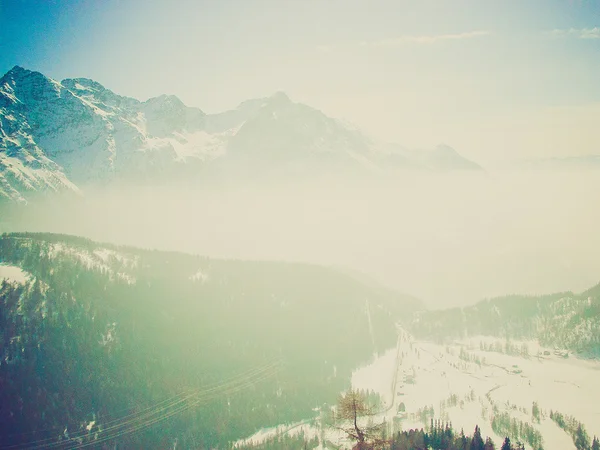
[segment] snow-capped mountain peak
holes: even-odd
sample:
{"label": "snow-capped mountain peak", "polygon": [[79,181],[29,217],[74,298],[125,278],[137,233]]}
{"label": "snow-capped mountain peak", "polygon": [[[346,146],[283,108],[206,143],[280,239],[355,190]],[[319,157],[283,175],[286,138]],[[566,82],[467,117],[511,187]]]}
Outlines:
{"label": "snow-capped mountain peak", "polygon": [[16,65],[0,79],[0,197],[23,201],[31,192],[65,190],[77,191],[79,187],[91,182],[105,183],[119,178],[151,180],[211,173],[214,166],[227,172],[232,167],[249,166],[249,172],[255,176],[265,170],[283,170],[291,165],[307,174],[317,171],[330,171],[349,167],[360,171],[386,168],[405,167],[428,169],[471,169],[479,167],[463,158],[449,146],[440,146],[430,151],[399,151],[399,147],[376,142],[357,129],[304,104],[294,102],[281,90],[268,97],[243,101],[236,109],[217,114],[206,114],[200,109],[187,106],[175,95],[162,95],[143,101],[119,95],[93,80],[85,78],[66,79],[60,82]]}
{"label": "snow-capped mountain peak", "polygon": [[291,100],[285,92],[281,91],[277,91],[268,98],[269,104],[279,106],[283,106],[291,104],[292,102]]}

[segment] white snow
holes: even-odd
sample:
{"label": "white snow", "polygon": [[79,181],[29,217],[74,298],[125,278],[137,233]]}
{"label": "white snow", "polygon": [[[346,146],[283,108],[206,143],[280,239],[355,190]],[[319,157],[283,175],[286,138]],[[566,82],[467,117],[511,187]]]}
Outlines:
{"label": "white snow", "polygon": [[396,363],[396,348],[392,348],[383,353],[382,357],[375,357],[372,363],[366,366],[360,368],[353,372],[351,382],[353,388],[360,390],[371,390],[381,395],[385,402],[389,405],[392,403],[394,394],[392,392],[393,376]]}
{"label": "white snow", "polygon": [[9,99],[14,103],[20,102],[20,101],[14,94],[14,90],[13,88],[10,84],[6,83],[0,88],[0,93],[7,97]]}
{"label": "white snow", "polygon": [[[39,168],[33,168],[23,163],[21,159],[14,157],[9,157],[5,152],[0,152],[0,183],[4,182],[10,187],[18,191],[21,186],[26,190],[32,191],[46,189],[57,191],[61,188],[66,188],[75,193],[80,194],[80,190],[65,176],[63,172],[50,167],[51,162],[48,160],[39,162],[43,165]],[[21,142],[15,137],[10,138],[6,136],[5,141],[20,146]],[[31,137],[20,134],[17,136],[27,141]],[[28,161],[34,159],[32,156],[26,153],[24,158]],[[18,184],[13,187],[15,180]],[[14,195],[18,199],[18,195]]]}
{"label": "white snow", "polygon": [[76,82],[75,85],[74,85],[77,90],[90,91],[91,91],[91,89],[87,87],[80,84],[81,83]]}
{"label": "white snow", "polygon": [[278,435],[287,434],[285,435],[293,436],[299,434],[303,431],[308,440],[318,435],[318,430],[314,426],[310,425],[308,420],[306,420],[287,425],[280,425],[275,427],[263,428],[258,431],[249,437],[238,441],[234,444],[234,448],[235,448],[241,445],[258,444],[263,442]]}
{"label": "white snow", "polygon": [[0,264],[0,282],[4,280],[16,282],[22,284],[26,283],[29,279],[30,275],[19,267],[10,265]]}
{"label": "white snow", "polygon": [[94,254],[95,255],[103,261],[107,263],[110,257],[114,253],[107,249],[98,249],[93,252]]}
{"label": "white snow", "polygon": [[306,439],[310,440],[316,437],[320,440],[318,449],[330,448],[325,446],[325,441],[341,444],[347,442],[345,434],[340,430],[333,428],[328,428],[322,429],[318,420],[305,420],[289,425],[280,425],[276,427],[264,428],[258,431],[248,438],[241,439],[234,443],[233,448],[237,448],[242,445],[254,444],[255,445],[265,442],[267,439],[276,437],[278,435],[296,436],[303,432]]}
{"label": "white snow", "polygon": [[[416,341],[400,327],[397,347],[386,351],[369,365],[358,368],[352,375],[352,388],[375,391],[383,397],[385,404],[380,414],[374,418],[375,422],[400,420],[400,429],[428,429],[430,417],[419,417],[419,411],[430,406],[435,410],[433,418],[451,422],[457,433],[462,428],[466,434],[472,434],[476,424],[480,427],[482,435],[492,437],[498,449],[506,436],[495,435],[491,425],[494,404],[500,412],[507,412],[511,417],[528,423],[542,435],[544,450],[567,450],[575,448],[570,436],[556,425],[549,417],[550,409],[573,416],[584,424],[589,436],[600,435],[600,391],[597,387],[600,373],[600,362],[583,360],[572,357],[565,359],[554,354],[543,356],[544,349],[534,342],[527,342],[532,357],[514,356],[480,350],[480,342],[494,342],[491,338],[473,338],[448,345],[439,345],[427,342]],[[278,427],[260,432],[249,438],[256,442],[286,429]],[[535,400],[543,414],[539,424],[531,418],[531,409]],[[334,440],[331,429],[324,432],[338,445],[344,443],[344,436],[338,433]],[[398,413],[399,403],[404,403],[406,413]],[[452,394],[456,404],[449,402]],[[511,342],[519,347],[523,342]],[[532,448],[525,442],[526,448]]]}
{"label": "white snow", "polygon": [[94,111],[94,113],[100,116],[105,117],[109,117],[114,115],[114,113],[108,112],[100,108],[94,103],[93,103],[82,96],[80,96],[76,94],[71,91],[69,91],[72,95],[78,99],[84,104]]}
{"label": "white snow", "polygon": [[195,281],[199,281],[199,282],[203,283],[207,282],[209,278],[208,274],[201,269],[198,269],[198,271],[189,277],[190,280]]}
{"label": "white snow", "polygon": [[179,161],[185,161],[189,158],[195,158],[204,161],[209,161],[225,154],[226,150],[226,142],[227,133],[211,134],[204,131],[198,131],[191,133],[184,133],[174,132],[172,136],[163,138],[159,137],[145,137],[145,145],[140,149],[143,151],[167,148],[172,148],[176,154]]}
{"label": "white snow", "polygon": [[[493,414],[492,401],[503,411],[508,411],[511,416],[531,424],[543,435],[545,450],[557,450],[574,448],[571,438],[548,418],[551,409],[573,416],[583,423],[591,436],[600,434],[600,391],[597,386],[600,362],[582,360],[575,358],[564,359],[558,356],[540,357],[534,356],[527,358],[496,353],[479,351],[479,342],[470,346],[458,342],[448,347],[425,342],[413,342],[401,341],[400,354],[404,356],[400,365],[400,374],[409,375],[414,371],[416,375],[414,384],[398,382],[396,404],[401,401],[405,404],[407,417],[402,424],[403,429],[428,426],[414,415],[418,410],[431,404],[435,413],[434,419],[451,420],[455,431],[463,427],[466,434],[472,433],[475,425],[479,425],[484,436],[490,436],[499,447],[504,437],[495,435],[491,427]],[[358,371],[353,376],[353,386],[385,393],[385,385],[391,380],[382,373],[393,371],[393,351],[388,351],[369,366]],[[538,424],[532,422],[531,407],[535,400],[547,417]],[[461,347],[474,358],[478,357],[483,364],[461,360],[459,356]],[[456,394],[459,401],[456,406],[448,406],[445,402],[451,394]],[[393,418],[396,407],[385,413],[386,418]],[[538,348],[530,341],[529,348],[537,354]],[[527,416],[517,409],[522,408],[528,411]],[[471,401],[471,391],[475,397]]]}
{"label": "white snow", "polygon": [[101,260],[106,263],[114,260],[118,262],[124,266],[128,268],[133,268],[137,267],[138,263],[138,257],[133,257],[111,250],[104,248],[96,249],[92,254]]}
{"label": "white snow", "polygon": [[59,254],[69,254],[77,259],[89,270],[100,270],[108,274],[113,281],[115,277],[124,281],[128,284],[135,284],[137,279],[125,271],[137,266],[137,258],[133,258],[115,251],[107,249],[97,249],[92,252],[60,243],[50,245],[49,257],[54,257]]}

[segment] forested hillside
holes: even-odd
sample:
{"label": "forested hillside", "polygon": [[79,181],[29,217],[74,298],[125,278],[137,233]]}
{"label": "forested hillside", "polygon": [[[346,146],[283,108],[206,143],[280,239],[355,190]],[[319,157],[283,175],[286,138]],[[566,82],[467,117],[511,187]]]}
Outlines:
{"label": "forested hillside", "polygon": [[508,296],[483,301],[469,307],[422,312],[417,314],[411,324],[411,328],[415,335],[420,337],[440,339],[479,335],[495,336],[510,339],[538,339],[541,345],[555,347],[572,351],[588,357],[600,357],[600,284],[582,293],[576,294],[570,292],[539,296]]}
{"label": "forested hillside", "polygon": [[415,301],[386,290],[368,286],[340,272],[312,265],[286,263],[226,261],[182,254],[112,246],[70,236],[20,233],[0,236],[0,263],[21,267],[28,275],[27,283],[3,281],[0,290],[0,446],[35,442],[38,448],[74,448],[107,444],[125,448],[188,448],[224,446],[263,427],[311,417],[314,406],[334,402],[339,392],[348,387],[352,369],[369,360],[373,353],[393,346],[396,339],[394,323],[398,311],[419,308]]}

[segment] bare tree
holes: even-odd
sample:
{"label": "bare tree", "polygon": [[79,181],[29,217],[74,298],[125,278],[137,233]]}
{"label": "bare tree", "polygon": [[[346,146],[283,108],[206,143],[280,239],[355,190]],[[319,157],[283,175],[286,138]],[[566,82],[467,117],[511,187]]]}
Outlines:
{"label": "bare tree", "polygon": [[339,397],[336,415],[336,420],[342,422],[338,428],[343,431],[352,439],[356,441],[356,445],[352,448],[355,450],[371,450],[381,448],[386,442],[382,439],[383,423],[373,425],[371,420],[364,421],[376,414],[375,408],[368,403],[365,395],[358,391],[352,389]]}

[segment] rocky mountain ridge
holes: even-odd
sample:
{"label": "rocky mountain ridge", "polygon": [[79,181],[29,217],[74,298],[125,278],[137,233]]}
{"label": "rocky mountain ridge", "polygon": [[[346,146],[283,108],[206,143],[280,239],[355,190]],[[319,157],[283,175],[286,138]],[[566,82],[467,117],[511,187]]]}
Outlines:
{"label": "rocky mountain ridge", "polygon": [[443,145],[429,151],[410,151],[398,145],[377,142],[359,131],[308,106],[291,101],[285,93],[278,92],[268,98],[247,100],[233,110],[215,114],[206,114],[200,109],[186,106],[177,96],[163,95],[144,101],[118,95],[93,80],[82,78],[68,79],[58,82],[39,73],[16,66],[0,78],[0,198],[23,201],[32,193],[62,191],[81,192],[88,183],[107,182],[118,179],[152,182],[184,176],[203,177],[207,174],[234,173],[240,170],[256,177],[268,172],[308,174],[320,171],[326,173],[344,170],[374,172],[401,169],[435,170],[480,169],[478,165],[462,157],[453,148]]}

